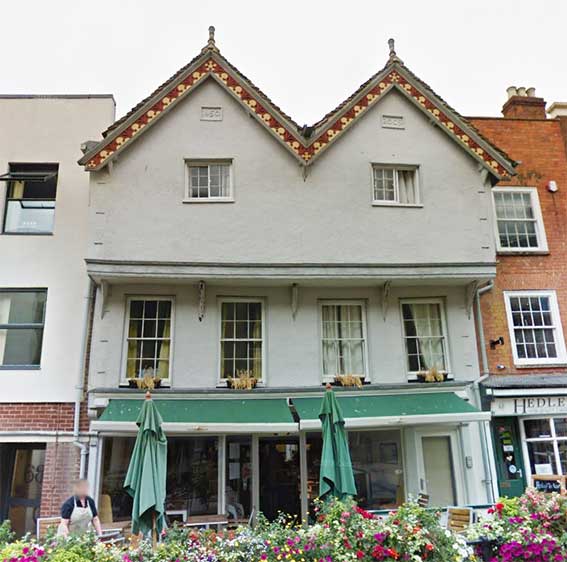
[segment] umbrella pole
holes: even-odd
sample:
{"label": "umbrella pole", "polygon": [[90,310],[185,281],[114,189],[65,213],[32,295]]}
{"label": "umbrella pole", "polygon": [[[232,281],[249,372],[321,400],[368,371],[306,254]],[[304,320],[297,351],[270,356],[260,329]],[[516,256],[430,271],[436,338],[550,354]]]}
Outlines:
{"label": "umbrella pole", "polygon": [[157,543],[156,522],[156,515],[154,510],[152,513],[152,549],[155,551],[157,547]]}

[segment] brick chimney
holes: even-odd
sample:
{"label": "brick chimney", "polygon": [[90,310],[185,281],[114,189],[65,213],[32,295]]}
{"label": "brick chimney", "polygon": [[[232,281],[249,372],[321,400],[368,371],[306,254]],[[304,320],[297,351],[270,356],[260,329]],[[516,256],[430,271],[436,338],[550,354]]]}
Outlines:
{"label": "brick chimney", "polygon": [[535,88],[516,87],[512,86],[507,89],[508,99],[502,108],[502,112],[505,118],[528,119],[546,119],[546,113],[545,109],[546,103],[543,98],[535,97]]}
{"label": "brick chimney", "polygon": [[559,119],[560,127],[562,134],[566,152],[567,152],[567,102],[555,102],[551,104],[551,105],[547,113],[551,119]]}

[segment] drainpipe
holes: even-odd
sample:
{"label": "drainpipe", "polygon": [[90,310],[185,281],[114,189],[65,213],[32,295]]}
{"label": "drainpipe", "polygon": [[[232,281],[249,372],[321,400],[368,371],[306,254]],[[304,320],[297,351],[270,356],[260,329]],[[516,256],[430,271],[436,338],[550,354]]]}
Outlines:
{"label": "drainpipe", "polygon": [[[480,384],[489,377],[489,372],[488,359],[486,349],[486,342],[480,301],[480,297],[485,293],[493,289],[495,283],[491,280],[487,284],[476,291],[476,311],[479,339],[479,343],[481,351],[481,366],[482,370],[481,375],[473,384],[474,396],[477,408],[482,409],[480,390]],[[485,424],[489,422],[480,421],[480,429],[482,444],[482,455],[485,474],[485,481],[487,496],[490,504],[496,501],[493,485],[493,475],[488,448],[492,446],[491,439],[489,440]]]}
{"label": "drainpipe", "polygon": [[87,290],[84,302],[83,324],[79,362],[78,375],[78,383],[76,387],[76,393],[74,413],[73,436],[73,444],[80,449],[80,461],[79,478],[84,478],[86,471],[86,463],[88,452],[88,445],[80,441],[79,435],[80,431],[80,413],[83,400],[85,385],[85,379],[87,346],[87,342],[89,334],[89,329],[91,305],[94,296],[92,296],[94,284],[89,276]]}

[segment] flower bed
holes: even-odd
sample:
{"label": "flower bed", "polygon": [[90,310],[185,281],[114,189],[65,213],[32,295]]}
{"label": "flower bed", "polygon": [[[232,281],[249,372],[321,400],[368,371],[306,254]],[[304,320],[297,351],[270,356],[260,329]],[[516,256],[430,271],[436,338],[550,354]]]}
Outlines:
{"label": "flower bed", "polygon": [[567,498],[556,494],[544,494],[531,489],[519,498],[501,500],[489,512],[489,516],[468,529],[467,536],[470,540],[481,539],[492,541],[492,555],[489,562],[567,562]]}
{"label": "flower bed", "polygon": [[361,561],[464,562],[471,553],[463,538],[455,535],[441,526],[437,514],[423,509],[413,503],[407,503],[387,517],[377,517],[357,507],[355,502],[334,502],[320,505],[316,510],[312,525],[296,526],[290,518],[283,516],[271,523],[261,517],[255,529],[244,527],[234,531],[217,532],[192,530],[175,527],[165,532],[156,551],[152,552],[149,542],[143,541],[137,548],[102,545],[92,535],[64,540],[50,538],[41,546],[27,540],[13,542],[0,532],[0,561],[17,562],[278,562],[318,562]]}

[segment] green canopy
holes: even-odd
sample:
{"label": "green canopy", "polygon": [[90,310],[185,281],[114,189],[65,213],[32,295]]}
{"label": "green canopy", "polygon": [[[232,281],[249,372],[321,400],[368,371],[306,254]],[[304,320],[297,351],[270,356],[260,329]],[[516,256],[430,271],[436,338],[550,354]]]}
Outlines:
{"label": "green canopy", "polygon": [[322,447],[320,474],[319,497],[334,496],[338,498],[343,498],[348,495],[356,496],[356,489],[347,438],[344,426],[344,419],[340,407],[333,391],[328,389],[325,393],[319,414],[322,426],[323,448]]}
{"label": "green canopy", "polygon": [[148,394],[136,422],[139,428],[134,448],[124,483],[124,488],[133,499],[132,518],[132,529],[133,535],[141,532],[146,534],[153,530],[160,534],[164,526],[167,456],[167,440],[161,426],[162,419],[153,401]]}

